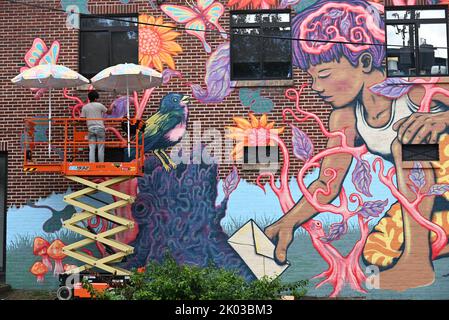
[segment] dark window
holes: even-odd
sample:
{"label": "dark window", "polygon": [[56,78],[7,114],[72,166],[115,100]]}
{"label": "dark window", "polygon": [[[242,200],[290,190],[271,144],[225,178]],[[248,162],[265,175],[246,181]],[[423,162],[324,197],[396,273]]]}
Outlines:
{"label": "dark window", "polygon": [[92,17],[82,15],[80,22],[80,43],[79,56],[80,54],[79,67],[80,73],[89,78],[90,78],[105,68],[114,65],[121,63],[138,63],[138,16],[111,16],[112,19]]}
{"label": "dark window", "polygon": [[448,75],[448,43],[447,20],[447,9],[440,7],[425,8],[419,7],[393,7],[385,10],[386,22],[387,54],[387,64],[388,76],[423,76]]}
{"label": "dark window", "polygon": [[260,164],[279,163],[279,150],[278,146],[258,146],[254,147],[244,146],[244,153],[243,162],[246,164]]}
{"label": "dark window", "polygon": [[292,79],[292,63],[291,32],[291,19],[289,11],[266,11],[250,12],[247,11],[243,12],[231,12],[231,80],[240,80]]}
{"label": "dark window", "polygon": [[402,144],[402,161],[439,161],[439,144]]}

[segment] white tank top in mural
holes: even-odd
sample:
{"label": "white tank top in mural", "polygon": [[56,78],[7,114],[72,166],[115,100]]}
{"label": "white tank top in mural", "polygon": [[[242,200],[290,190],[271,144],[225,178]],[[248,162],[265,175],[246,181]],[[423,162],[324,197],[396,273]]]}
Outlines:
{"label": "white tank top in mural", "polygon": [[[379,127],[373,127],[368,124],[365,117],[365,111],[363,105],[357,102],[356,109],[356,121],[358,133],[364,141],[368,149],[372,153],[377,154],[386,158],[391,158],[391,147],[392,143],[397,136],[397,132],[393,130],[393,125],[399,120],[409,116],[418,110],[419,106],[413,103],[410,99],[407,94],[397,99],[393,100],[392,105],[392,110],[389,122],[385,126]],[[444,108],[440,106],[436,106],[431,109],[431,113],[444,111]]]}

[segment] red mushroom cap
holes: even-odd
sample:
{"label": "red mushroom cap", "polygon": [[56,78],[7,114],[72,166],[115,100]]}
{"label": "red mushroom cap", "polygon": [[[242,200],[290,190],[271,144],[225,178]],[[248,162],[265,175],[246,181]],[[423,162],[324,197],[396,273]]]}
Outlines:
{"label": "red mushroom cap", "polygon": [[36,276],[41,276],[45,275],[48,271],[48,270],[47,266],[43,263],[39,261],[34,263],[30,270],[31,273]]}
{"label": "red mushroom cap", "polygon": [[34,240],[33,250],[33,254],[41,256],[47,254],[47,250],[50,245],[50,243],[46,240],[40,237],[36,237]]}
{"label": "red mushroom cap", "polygon": [[65,272],[69,271],[73,269],[77,268],[79,267],[75,265],[65,264],[64,264],[63,268]]}
{"label": "red mushroom cap", "polygon": [[58,240],[54,240],[47,250],[47,254],[50,255],[48,256],[55,260],[61,260],[65,258],[66,256],[63,252],[62,250],[65,245],[62,241],[57,239]]}

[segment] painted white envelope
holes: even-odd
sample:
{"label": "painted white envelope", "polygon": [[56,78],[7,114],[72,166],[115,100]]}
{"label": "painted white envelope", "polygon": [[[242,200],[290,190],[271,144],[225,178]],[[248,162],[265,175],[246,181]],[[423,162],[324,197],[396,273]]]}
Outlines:
{"label": "painted white envelope", "polygon": [[284,265],[278,265],[274,259],[274,254],[275,246],[271,241],[257,225],[254,220],[250,220],[234,233],[228,240],[228,242],[231,246],[239,255],[258,279],[262,278],[263,276],[276,277],[283,273],[289,266],[288,262]]}

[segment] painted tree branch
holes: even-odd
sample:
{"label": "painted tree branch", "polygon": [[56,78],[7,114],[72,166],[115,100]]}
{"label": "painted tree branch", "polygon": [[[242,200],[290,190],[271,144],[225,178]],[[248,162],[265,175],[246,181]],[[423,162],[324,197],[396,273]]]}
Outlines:
{"label": "painted tree branch", "polygon": [[[373,169],[378,175],[379,179],[391,192],[408,214],[418,223],[425,228],[435,233],[436,235],[436,239],[432,244],[432,259],[435,259],[446,245],[448,241],[446,233],[442,227],[430,221],[422,216],[419,211],[419,205],[427,195],[419,191],[416,198],[413,202],[410,202],[405,195],[400,192],[393,182],[393,178],[396,172],[394,167],[389,169],[386,175],[383,175],[384,165],[381,158],[376,158],[373,163]],[[377,163],[379,166],[379,170],[377,170]]]}
{"label": "painted tree branch", "polygon": [[[349,210],[348,201],[344,187],[339,194],[340,206],[330,204],[321,204],[318,200],[318,195],[329,195],[332,191],[332,184],[335,180],[337,175],[337,169],[328,169],[324,173],[329,178],[325,189],[318,189],[311,195],[304,183],[304,177],[308,170],[319,167],[321,159],[327,156],[343,152],[359,158],[368,151],[365,147],[349,147],[344,132],[340,131],[329,132],[319,118],[315,114],[304,111],[300,108],[300,96],[306,85],[304,83],[299,90],[291,89],[286,90],[286,98],[295,101],[296,109],[304,118],[299,118],[292,109],[284,109],[283,116],[285,121],[287,113],[291,114],[298,123],[302,123],[310,119],[314,119],[322,132],[327,138],[339,137],[341,141],[341,146],[336,147],[325,150],[306,160],[297,177],[298,185],[306,200],[319,212],[328,212],[341,215],[342,219],[341,223],[346,224],[348,219],[358,214],[358,210]],[[327,283],[333,286],[332,297],[337,296],[347,282],[354,290],[365,292],[361,283],[367,279],[361,269],[359,262],[363,247],[369,233],[368,226],[369,219],[365,219],[359,214],[358,219],[361,232],[361,237],[347,256],[342,256],[334,246],[328,241],[324,241],[325,235],[321,222],[312,218],[301,226],[309,233],[314,247],[328,265],[328,269],[314,278],[326,277],[316,286],[319,287]],[[270,138],[277,142],[280,147],[283,157],[280,180],[280,188],[275,185],[273,173],[262,173],[257,180],[259,186],[264,189],[260,182],[260,177],[267,176],[271,179],[269,184],[279,200],[284,214],[288,212],[295,205],[288,184],[288,174],[290,163],[288,150],[283,140],[276,135],[270,134]],[[358,201],[360,207],[364,202],[359,194],[350,194],[350,202]]]}

